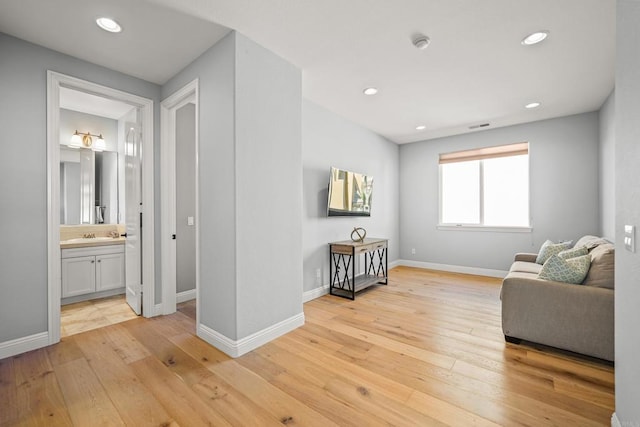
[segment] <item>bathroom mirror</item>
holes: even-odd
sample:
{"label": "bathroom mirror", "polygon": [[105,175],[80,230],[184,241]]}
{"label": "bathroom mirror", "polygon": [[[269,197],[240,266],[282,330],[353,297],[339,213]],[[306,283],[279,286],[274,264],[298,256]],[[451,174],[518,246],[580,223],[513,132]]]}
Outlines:
{"label": "bathroom mirror", "polygon": [[109,151],[97,152],[87,149],[71,149],[61,145],[60,156],[60,223],[68,225],[89,224],[117,224],[119,215],[118,196],[118,153]]}

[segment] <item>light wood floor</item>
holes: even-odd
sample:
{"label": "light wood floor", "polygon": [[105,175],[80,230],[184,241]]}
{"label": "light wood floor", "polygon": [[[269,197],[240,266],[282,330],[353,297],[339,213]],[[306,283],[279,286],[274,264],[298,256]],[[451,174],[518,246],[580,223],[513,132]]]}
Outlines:
{"label": "light wood floor", "polygon": [[56,345],[0,361],[0,425],[73,425],[188,426],[211,425],[370,426],[387,425],[410,426],[496,426],[578,426],[609,425],[614,406],[613,368],[606,363],[549,349],[538,349],[531,346],[505,345],[500,328],[499,280],[399,267],[391,270],[389,285],[363,291],[354,302],[327,295],[305,304],[306,325],[240,358],[231,359],[194,336],[193,304],[172,315],[150,319],[141,318],[68,337]]}
{"label": "light wood floor", "polygon": [[71,335],[111,325],[136,318],[137,316],[126,302],[124,294],[115,296],[69,304],[61,306],[61,337],[65,337]]}

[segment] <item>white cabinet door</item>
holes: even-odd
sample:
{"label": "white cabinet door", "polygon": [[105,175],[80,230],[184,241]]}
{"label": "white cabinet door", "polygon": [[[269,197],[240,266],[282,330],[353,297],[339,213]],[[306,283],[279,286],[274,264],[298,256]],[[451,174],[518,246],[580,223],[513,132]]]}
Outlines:
{"label": "white cabinet door", "polygon": [[125,286],[124,277],[124,265],[125,259],[123,253],[118,253],[116,254],[100,255],[95,257],[96,259],[96,291],[101,291],[110,289],[121,288]]}
{"label": "white cabinet door", "polygon": [[62,259],[62,298],[94,292],[96,287],[95,260],[95,256],[85,256],[72,258]]}

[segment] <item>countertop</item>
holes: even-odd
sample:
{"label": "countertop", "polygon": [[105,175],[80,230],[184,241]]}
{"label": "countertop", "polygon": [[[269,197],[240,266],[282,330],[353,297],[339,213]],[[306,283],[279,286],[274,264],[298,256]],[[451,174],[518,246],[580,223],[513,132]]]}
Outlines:
{"label": "countertop", "polygon": [[64,241],[60,241],[60,249],[66,249],[88,247],[104,246],[111,245],[123,245],[126,241],[126,237],[120,237],[116,238],[76,238]]}

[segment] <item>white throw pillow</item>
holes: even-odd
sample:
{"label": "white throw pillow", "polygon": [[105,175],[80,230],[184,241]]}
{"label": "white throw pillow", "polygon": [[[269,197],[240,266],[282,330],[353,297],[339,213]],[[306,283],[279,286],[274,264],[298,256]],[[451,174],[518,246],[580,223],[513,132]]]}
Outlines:
{"label": "white throw pillow", "polygon": [[562,258],[563,259],[567,259],[585,255],[589,254],[589,253],[588,249],[584,246],[564,250],[559,253],[558,252],[558,257]]}
{"label": "white throw pillow", "polygon": [[540,264],[544,264],[552,255],[556,255],[561,252],[570,248],[569,243],[565,242],[555,244],[551,240],[547,240],[542,245],[536,259],[536,263]]}
{"label": "white throw pillow", "polygon": [[544,264],[538,276],[541,280],[542,279],[575,284],[579,284],[583,282],[589,270],[591,262],[590,254],[567,259],[563,259],[556,255],[552,255]]}

